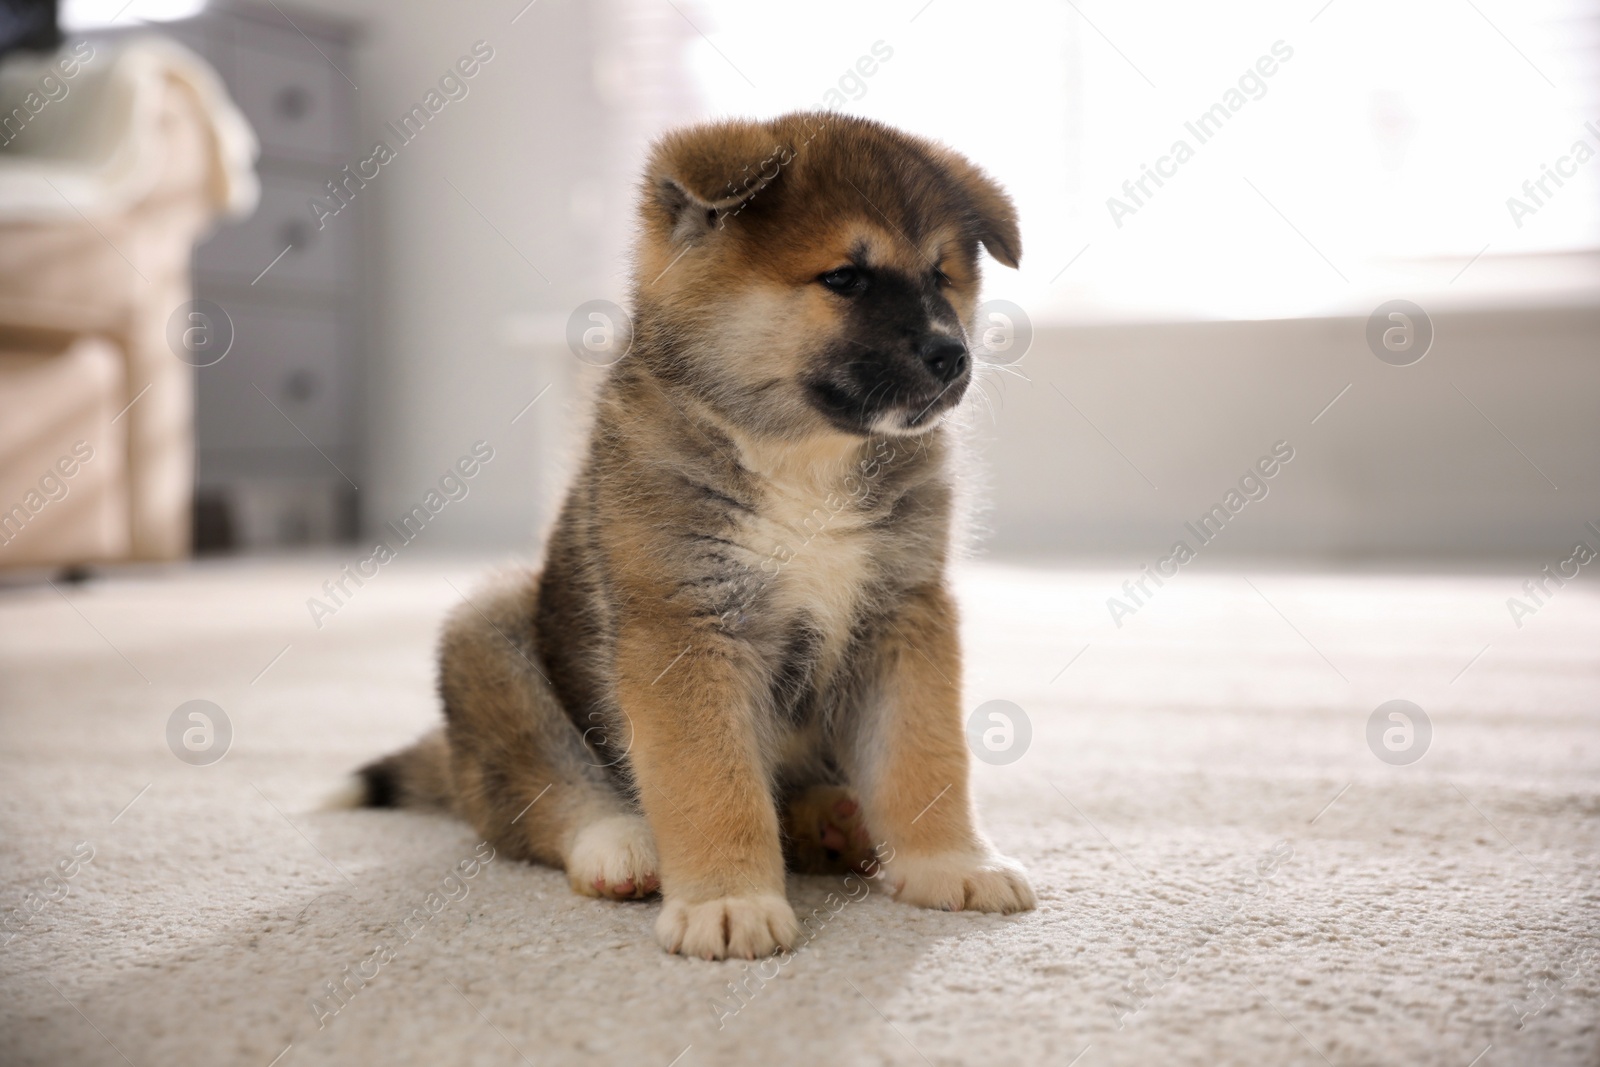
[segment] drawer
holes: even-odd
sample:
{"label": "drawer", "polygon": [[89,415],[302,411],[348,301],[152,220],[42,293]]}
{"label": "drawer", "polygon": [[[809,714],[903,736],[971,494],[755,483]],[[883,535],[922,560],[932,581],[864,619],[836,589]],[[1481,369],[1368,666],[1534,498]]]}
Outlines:
{"label": "drawer", "polygon": [[309,40],[286,26],[283,31],[245,22],[235,39],[230,86],[233,96],[260,138],[264,155],[323,162],[342,159],[351,149],[350,118],[355,90],[339,71],[353,76],[348,55],[336,42],[314,36]]}
{"label": "drawer", "polygon": [[355,220],[350,213],[360,206],[355,203],[337,216],[325,218],[320,231],[308,203],[313,196],[328,201],[325,186],[311,179],[263,173],[261,204],[248,219],[222,227],[196,251],[195,268],[202,277],[209,276],[230,282],[250,284],[271,289],[297,285],[325,291],[350,285]]}
{"label": "drawer", "polygon": [[354,442],[356,434],[349,412],[351,399],[349,338],[339,320],[299,310],[247,305],[222,301],[234,325],[234,342],[226,357],[214,365],[197,369],[196,427],[201,449],[306,449],[306,437],[340,463],[338,452]]}

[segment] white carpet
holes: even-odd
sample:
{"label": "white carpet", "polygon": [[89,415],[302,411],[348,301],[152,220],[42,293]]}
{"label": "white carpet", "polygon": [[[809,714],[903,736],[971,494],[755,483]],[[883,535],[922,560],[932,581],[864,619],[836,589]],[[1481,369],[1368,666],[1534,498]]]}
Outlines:
{"label": "white carpet", "polygon": [[[1034,730],[1028,753],[1010,766],[977,765],[977,792],[993,839],[1030,867],[1041,908],[1013,918],[920,912],[872,895],[840,906],[808,947],[718,1029],[712,1004],[746,968],[665,956],[650,934],[659,903],[611,904],[571,896],[560,873],[498,860],[459,884],[444,879],[478,842],[464,824],[391,812],[317,813],[311,809],[344,773],[435,722],[431,654],[436,622],[482,567],[410,557],[388,567],[317,631],[305,606],[342,557],[134,574],[58,592],[46,586],[0,593],[0,916],[9,916],[0,961],[0,1060],[7,1064],[422,1064],[1078,1064],[1600,1064],[1600,892],[1600,590],[1586,574],[1516,629],[1504,605],[1524,576],[1429,577],[1182,573],[1118,631],[1104,606],[1128,573],[971,569],[963,573],[969,708],[1000,697],[1024,707]],[[1410,767],[1381,763],[1365,742],[1369,713],[1391,697],[1416,701],[1434,726],[1427,755]],[[233,724],[232,750],[211,767],[180,763],[165,741],[170,713],[190,699],[215,701]],[[387,942],[395,954],[321,1029],[310,1000]],[[804,915],[840,886],[827,878],[792,879],[790,893]],[[439,910],[407,941],[392,929],[439,888]],[[94,859],[72,866],[80,841]]]}

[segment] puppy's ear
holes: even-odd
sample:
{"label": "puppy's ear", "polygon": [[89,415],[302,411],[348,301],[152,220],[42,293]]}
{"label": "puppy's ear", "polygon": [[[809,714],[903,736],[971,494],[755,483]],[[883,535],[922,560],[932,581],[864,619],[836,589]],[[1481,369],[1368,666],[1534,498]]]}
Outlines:
{"label": "puppy's ear", "polygon": [[646,219],[675,244],[695,241],[716,228],[724,215],[739,208],[775,180],[794,153],[765,126],[744,120],[701,125],[670,133],[654,145],[647,168],[643,208]]}
{"label": "puppy's ear", "polygon": [[975,235],[992,257],[1003,265],[1012,268],[1019,267],[1021,252],[1020,232],[1015,204],[1000,185],[965,158],[953,152],[946,152],[945,163],[965,193],[975,221]]}

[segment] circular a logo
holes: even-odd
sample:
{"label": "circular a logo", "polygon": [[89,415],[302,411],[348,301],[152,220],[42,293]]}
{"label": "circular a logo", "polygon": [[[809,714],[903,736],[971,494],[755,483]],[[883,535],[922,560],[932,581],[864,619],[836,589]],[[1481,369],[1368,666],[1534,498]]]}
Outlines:
{"label": "circular a logo", "polygon": [[1031,346],[1033,331],[1030,318],[1020,306],[1010,301],[997,299],[981,303],[976,310],[972,353],[976,361],[998,365],[1011,365],[1021,360]]}
{"label": "circular a logo", "polygon": [[1409,366],[1421,360],[1431,348],[1434,332],[1430,317],[1420,306],[1408,300],[1396,299],[1384,303],[1374,310],[1367,321],[1365,334],[1368,347],[1378,359],[1393,366]]}
{"label": "circular a logo", "polygon": [[[604,755],[615,750],[609,731],[612,727],[606,723],[604,715],[599,710],[588,712],[587,719],[599,724],[585,729],[581,738],[585,746],[598,755]],[[601,763],[586,760],[590,766],[602,768],[614,766],[630,753],[633,742],[633,728],[631,718],[625,711],[621,713],[629,726],[627,743],[622,751],[606,762]]]}
{"label": "circular a logo", "polygon": [[194,367],[208,367],[220,362],[232,347],[235,334],[231,318],[221,305],[206,299],[193,299],[179,306],[168,319],[166,335],[170,350],[181,360]]}
{"label": "circular a logo", "polygon": [[1410,701],[1395,698],[1380,705],[1370,715],[1366,729],[1367,742],[1373,754],[1386,763],[1397,766],[1405,766],[1416,762],[1422,758],[1430,746],[1432,733],[1431,722],[1421,707]]}
{"label": "circular a logo", "polygon": [[979,705],[969,716],[966,726],[966,736],[969,747],[976,758],[992,765],[1007,765],[1020,760],[1030,746],[1032,732],[1029,717],[1019,705],[1007,700],[992,700]]}
{"label": "circular a logo", "polygon": [[631,349],[632,337],[631,317],[618,305],[608,300],[592,300],[579,305],[568,318],[566,336],[569,348],[578,359],[591,366],[604,367],[616,363]]}
{"label": "circular a logo", "polygon": [[210,701],[197,699],[184,702],[172,712],[167,722],[166,737],[169,748],[178,759],[193,766],[205,766],[215,763],[225,755],[231,745],[232,735],[231,721],[221,707]]}

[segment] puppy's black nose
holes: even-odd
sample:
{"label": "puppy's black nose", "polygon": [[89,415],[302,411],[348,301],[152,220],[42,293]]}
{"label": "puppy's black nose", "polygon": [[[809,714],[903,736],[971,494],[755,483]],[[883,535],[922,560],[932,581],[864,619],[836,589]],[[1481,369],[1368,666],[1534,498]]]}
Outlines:
{"label": "puppy's black nose", "polygon": [[942,382],[949,383],[960,377],[966,371],[968,358],[966,347],[961,342],[943,335],[931,335],[920,346],[919,355],[927,369]]}

